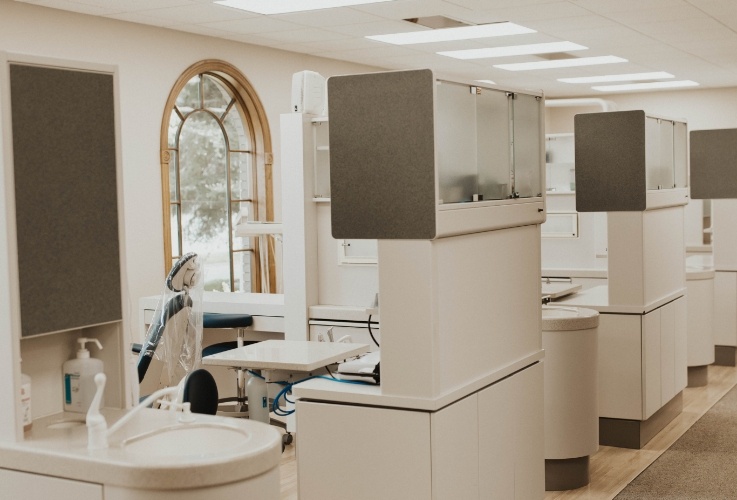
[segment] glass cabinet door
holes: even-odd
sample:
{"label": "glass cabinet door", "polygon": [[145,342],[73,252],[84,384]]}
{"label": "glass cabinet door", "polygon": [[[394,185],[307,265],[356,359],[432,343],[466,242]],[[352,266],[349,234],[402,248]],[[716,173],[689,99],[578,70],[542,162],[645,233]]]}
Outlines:
{"label": "glass cabinet door", "polygon": [[329,121],[322,119],[312,121],[313,131],[314,149],[314,198],[330,198],[330,174],[329,133]]}
{"label": "glass cabinet door", "polygon": [[687,124],[683,122],[674,122],[674,164],[675,188],[688,188],[688,153],[687,149],[688,139]]}
{"label": "glass cabinet door", "polygon": [[435,134],[439,190],[439,198],[445,203],[469,202],[473,200],[473,195],[478,193],[478,179],[476,135],[474,131],[476,120],[476,112],[475,95],[471,94],[470,86],[442,81],[436,84],[436,130]]}
{"label": "glass cabinet door", "polygon": [[673,122],[647,116],[645,128],[646,138],[646,189],[650,190],[665,189],[670,189],[674,187],[674,131]]}
{"label": "glass cabinet door", "polygon": [[512,105],[513,113],[513,158],[514,180],[514,196],[524,198],[541,196],[542,192],[541,179],[541,161],[542,157],[541,144],[541,106],[539,97],[523,94],[515,94]]}
{"label": "glass cabinet door", "polygon": [[476,124],[479,194],[483,195],[483,200],[496,200],[509,198],[511,194],[510,174],[511,170],[510,111],[509,98],[506,92],[480,88],[476,97]]}

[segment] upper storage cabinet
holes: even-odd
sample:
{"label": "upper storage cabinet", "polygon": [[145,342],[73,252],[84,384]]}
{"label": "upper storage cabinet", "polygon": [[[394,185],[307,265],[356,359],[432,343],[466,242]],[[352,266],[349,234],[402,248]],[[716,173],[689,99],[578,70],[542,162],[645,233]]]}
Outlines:
{"label": "upper storage cabinet", "polygon": [[332,77],[328,81],[331,204],[333,236],[337,238],[425,239],[542,222],[544,170],[543,96],[516,93],[490,88],[437,80],[431,70],[411,70]]}
{"label": "upper storage cabinet", "polygon": [[737,198],[737,129],[719,129],[715,130],[708,130],[690,131],[691,197],[695,199],[732,199]]}
{"label": "upper storage cabinet", "polygon": [[642,211],[655,208],[686,204],[688,200],[687,124],[683,122],[647,115],[643,110],[594,113],[576,115],[574,119],[575,130],[576,208],[578,212],[624,211]]}

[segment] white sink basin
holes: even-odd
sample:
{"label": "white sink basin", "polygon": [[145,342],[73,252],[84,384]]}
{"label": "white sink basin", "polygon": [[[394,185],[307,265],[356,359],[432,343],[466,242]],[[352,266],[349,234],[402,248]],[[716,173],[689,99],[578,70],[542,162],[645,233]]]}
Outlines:
{"label": "white sink basin", "polygon": [[250,434],[245,430],[212,423],[191,423],[162,428],[127,439],[120,444],[123,450],[130,453],[142,454],[151,457],[197,457],[226,454],[236,451],[250,441]]}

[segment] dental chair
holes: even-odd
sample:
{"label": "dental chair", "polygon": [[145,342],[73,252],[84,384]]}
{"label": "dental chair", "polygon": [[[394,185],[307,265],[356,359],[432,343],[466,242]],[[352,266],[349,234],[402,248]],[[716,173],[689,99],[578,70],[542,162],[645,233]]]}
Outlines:
{"label": "dental chair", "polygon": [[[195,253],[187,253],[175,263],[166,279],[166,289],[162,303],[156,312],[143,345],[133,345],[133,351],[139,353],[137,368],[139,384],[143,381],[157,350],[162,340],[191,335],[193,310],[194,304],[190,292],[198,283],[200,275]],[[253,316],[246,314],[234,314],[202,313],[201,328],[226,329],[237,329],[237,340],[217,343],[203,348],[197,360],[197,366],[202,356],[207,356],[255,343],[255,341],[245,341],[246,329],[253,324]],[[212,381],[206,380],[203,374],[197,375],[194,394],[199,394],[209,387],[214,386],[217,414],[234,417],[248,417],[248,410],[245,369],[236,368],[236,396],[217,399],[217,387],[211,374],[205,370],[198,370],[207,374]]]}
{"label": "dental chair", "polygon": [[157,350],[164,343],[164,356],[167,363],[176,366],[167,366],[169,385],[179,385],[180,389],[178,399],[182,402],[189,402],[193,412],[215,414],[217,410],[218,392],[215,380],[207,370],[197,368],[201,362],[201,345],[202,327],[198,312],[200,308],[195,309],[195,288],[198,284],[200,276],[196,253],[188,253],[180,258],[172,268],[166,280],[166,289],[149,329],[143,345],[133,345],[133,351],[138,353],[137,372],[139,384],[143,381]]}

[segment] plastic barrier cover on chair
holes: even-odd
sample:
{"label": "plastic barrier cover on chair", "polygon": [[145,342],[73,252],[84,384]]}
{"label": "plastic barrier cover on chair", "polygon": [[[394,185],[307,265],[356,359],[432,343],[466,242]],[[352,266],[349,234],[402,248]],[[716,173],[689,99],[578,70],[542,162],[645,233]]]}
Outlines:
{"label": "plastic barrier cover on chair", "polygon": [[202,274],[197,253],[187,253],[172,268],[167,278],[138,360],[138,377],[141,382],[151,361],[154,356],[165,364],[165,380],[161,380],[168,386],[177,385],[186,375],[200,367],[201,363],[202,329],[202,297],[203,293]]}

